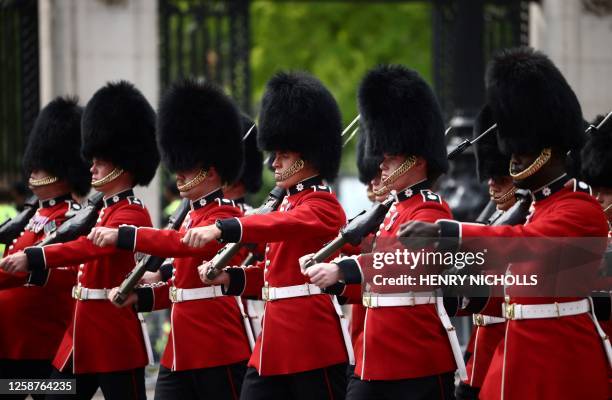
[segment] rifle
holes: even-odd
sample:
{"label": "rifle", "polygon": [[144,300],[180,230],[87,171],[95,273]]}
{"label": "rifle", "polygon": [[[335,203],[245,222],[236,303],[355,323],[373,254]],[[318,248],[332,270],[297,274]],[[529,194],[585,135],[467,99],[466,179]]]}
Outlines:
{"label": "rifle", "polygon": [[304,266],[305,269],[322,262],[329,258],[346,244],[358,245],[366,235],[376,230],[379,225],[383,222],[386,215],[392,205],[396,199],[392,193],[382,203],[376,203],[373,207],[366,211],[364,210],[345,225],[340,231],[339,235],[316,253],[307,262]]}
{"label": "rifle", "polygon": [[99,212],[103,205],[103,193],[97,192],[90,197],[87,201],[87,205],[76,212],[55,231],[44,240],[37,245],[42,246],[58,243],[62,243],[74,240],[83,235],[87,234],[95,225],[98,217]]}
{"label": "rifle", "polygon": [[5,244],[9,244],[18,237],[20,233],[24,230],[30,220],[34,215],[39,207],[38,197],[34,196],[30,196],[25,202],[23,211],[14,217],[0,224],[0,243]]}
{"label": "rifle", "polygon": [[[230,243],[220,249],[211,261],[211,264],[206,273],[207,278],[211,280],[217,277],[227,265],[231,259],[235,256],[244,244],[238,243]],[[271,191],[267,199],[252,215],[259,215],[266,214],[276,209],[280,204],[285,193],[283,188],[276,186]]]}
{"label": "rifle", "polygon": [[[120,305],[124,303],[128,296],[138,284],[146,271],[156,272],[167,258],[149,255],[146,255],[136,264],[130,273],[126,277],[120,286],[118,291],[112,301],[117,304]],[[190,209],[190,203],[188,199],[183,199],[177,209],[169,219],[165,229],[178,230],[182,224],[186,216]]]}

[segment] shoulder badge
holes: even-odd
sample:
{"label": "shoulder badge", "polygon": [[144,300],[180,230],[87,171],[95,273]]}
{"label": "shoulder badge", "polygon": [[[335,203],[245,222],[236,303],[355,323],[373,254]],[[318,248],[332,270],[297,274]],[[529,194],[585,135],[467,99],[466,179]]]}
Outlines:
{"label": "shoulder badge", "polygon": [[313,185],[312,187],[314,191],[326,192],[331,193],[332,191],[331,187],[324,185]]}
{"label": "shoulder badge", "polygon": [[428,201],[432,202],[436,202],[442,204],[442,201],[441,197],[437,194],[429,190],[421,190],[420,192],[422,196],[424,202],[428,202]]}
{"label": "shoulder badge", "polygon": [[144,208],[144,203],[139,199],[135,197],[127,197],[129,204],[135,204],[140,206]]}
{"label": "shoulder badge", "polygon": [[575,192],[582,192],[590,194],[592,194],[592,190],[590,186],[586,182],[577,180],[578,179],[574,179],[573,190]]}

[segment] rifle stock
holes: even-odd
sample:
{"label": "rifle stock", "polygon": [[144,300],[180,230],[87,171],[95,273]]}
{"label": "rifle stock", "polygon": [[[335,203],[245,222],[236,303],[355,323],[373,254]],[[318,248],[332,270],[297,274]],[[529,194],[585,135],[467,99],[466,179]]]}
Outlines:
{"label": "rifle stock", "polygon": [[55,232],[40,243],[39,246],[43,246],[56,243],[62,243],[74,240],[81,236],[86,234],[95,226],[99,212],[103,204],[103,193],[97,192],[89,198],[85,207],[78,211],[69,219],[62,224]]}
{"label": "rifle stock", "polygon": [[25,228],[30,220],[36,212],[39,206],[38,200],[36,196],[31,196],[26,201],[24,205],[25,206],[23,211],[14,217],[0,224],[0,243],[10,245],[14,239],[16,239]]}

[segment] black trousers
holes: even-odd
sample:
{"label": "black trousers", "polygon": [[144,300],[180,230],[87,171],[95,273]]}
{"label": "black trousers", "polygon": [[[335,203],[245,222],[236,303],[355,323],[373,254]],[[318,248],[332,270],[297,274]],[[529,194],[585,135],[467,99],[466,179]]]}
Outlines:
{"label": "black trousers", "polygon": [[240,396],[240,400],[341,400],[345,398],[346,388],[346,382],[347,364],[343,363],[324,368],[292,374],[271,376],[260,376],[255,368],[248,367]]}
{"label": "black trousers", "polygon": [[238,400],[246,369],[246,361],[236,364],[209,368],[181,371],[172,371],[162,366],[160,368],[155,390],[155,400],[187,400],[191,399]]}
{"label": "black trousers", "polygon": [[475,388],[461,381],[455,391],[455,395],[457,400],[478,400],[479,393],[481,388]]}
{"label": "black trousers", "polygon": [[353,376],[350,381],[348,386],[346,400],[454,400],[454,372],[419,378],[388,381],[362,381],[358,376]]}
{"label": "black trousers", "polygon": [[[16,360],[0,359],[0,379],[45,379],[50,377],[53,368],[50,360]],[[10,400],[25,399],[28,395],[26,394],[20,394],[16,395],[0,395],[0,399],[12,399]],[[40,400],[44,398],[44,395],[40,394],[31,396],[36,400]]]}
{"label": "black trousers", "polygon": [[[70,372],[61,372],[54,368],[50,379],[76,379],[76,395],[62,394],[47,395],[45,399],[51,400],[70,399],[87,400],[91,399],[100,387],[105,399],[110,400],[146,400],[146,394],[144,376],[144,368],[139,368],[131,370],[100,373],[74,374]],[[65,371],[71,371],[71,368],[66,368]]]}

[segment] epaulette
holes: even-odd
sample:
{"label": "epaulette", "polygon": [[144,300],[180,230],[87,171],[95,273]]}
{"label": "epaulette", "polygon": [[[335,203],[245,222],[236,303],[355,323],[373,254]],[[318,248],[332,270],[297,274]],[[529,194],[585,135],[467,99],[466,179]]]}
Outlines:
{"label": "epaulette", "polygon": [[229,199],[223,198],[216,198],[217,201],[220,206],[231,206],[239,208],[234,201]]}
{"label": "epaulette", "polygon": [[578,179],[574,179],[573,186],[573,191],[576,192],[582,192],[587,193],[592,195],[592,190],[590,185],[583,181],[579,181]]}
{"label": "epaulette", "polygon": [[324,185],[313,185],[312,188],[314,192],[318,191],[331,193],[332,191],[331,187]]}
{"label": "epaulette", "polygon": [[74,215],[82,209],[82,206],[78,203],[74,201],[70,201],[68,202],[69,204],[68,209],[65,214],[66,217],[69,218],[73,217]]}
{"label": "epaulette", "polygon": [[425,189],[420,191],[421,194],[424,202],[430,201],[431,202],[436,202],[442,204],[442,200],[440,196],[437,194],[429,190]]}
{"label": "epaulette", "polygon": [[129,204],[135,204],[140,206],[144,208],[145,207],[143,201],[135,197],[131,196],[127,198]]}

